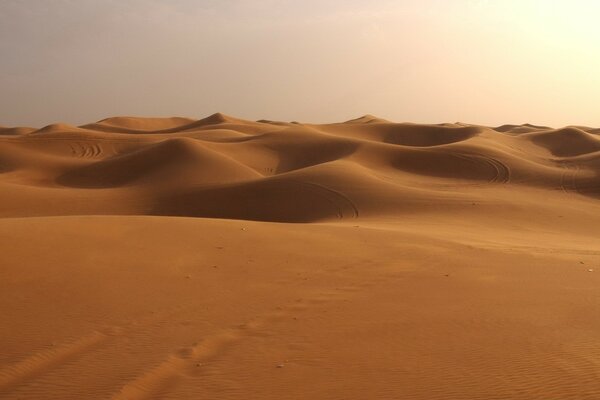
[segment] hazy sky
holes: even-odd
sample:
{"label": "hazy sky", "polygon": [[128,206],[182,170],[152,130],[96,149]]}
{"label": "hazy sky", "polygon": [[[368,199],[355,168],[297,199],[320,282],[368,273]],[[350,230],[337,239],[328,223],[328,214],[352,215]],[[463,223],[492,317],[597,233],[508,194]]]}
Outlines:
{"label": "hazy sky", "polygon": [[572,124],[600,126],[600,1],[592,0],[362,0],[0,0],[0,126],[26,125],[41,126],[58,121],[78,124],[116,115],[171,116],[202,117],[217,111],[248,119],[263,118],[312,122],[342,121],[368,113],[397,121],[430,122],[470,122],[490,125],[527,122],[557,126]]}

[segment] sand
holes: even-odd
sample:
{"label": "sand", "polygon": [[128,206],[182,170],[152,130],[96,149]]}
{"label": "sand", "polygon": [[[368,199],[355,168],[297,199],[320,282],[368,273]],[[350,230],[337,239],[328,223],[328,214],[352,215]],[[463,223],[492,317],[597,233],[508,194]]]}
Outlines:
{"label": "sand", "polygon": [[342,123],[316,125],[262,120],[257,122],[216,114],[203,119],[116,117],[77,127],[57,123],[43,128],[0,128],[0,399],[480,399],[600,399],[600,140],[597,129],[576,126],[557,129],[527,124],[490,127],[461,124],[422,125],[390,122],[370,115]]}

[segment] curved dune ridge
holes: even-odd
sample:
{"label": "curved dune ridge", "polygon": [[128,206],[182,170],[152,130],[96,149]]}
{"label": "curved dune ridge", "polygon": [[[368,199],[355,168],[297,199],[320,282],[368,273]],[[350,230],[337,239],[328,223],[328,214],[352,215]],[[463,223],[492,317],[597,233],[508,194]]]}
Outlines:
{"label": "curved dune ridge", "polygon": [[572,127],[556,129],[528,124],[491,128],[461,123],[429,125],[395,123],[369,115],[341,123],[319,124],[286,123],[267,120],[248,121],[218,113],[199,120],[178,117],[168,118],[114,117],[78,127],[57,123],[35,130],[31,128],[0,128],[0,154],[1,216],[25,216],[34,209],[36,215],[110,214],[139,215],[170,215],[243,219],[286,222],[308,222],[361,216],[400,215],[415,211],[437,210],[440,206],[466,210],[481,196],[505,202],[510,191],[521,190],[547,191],[547,195],[569,195],[596,199],[600,192],[600,138],[594,128]]}

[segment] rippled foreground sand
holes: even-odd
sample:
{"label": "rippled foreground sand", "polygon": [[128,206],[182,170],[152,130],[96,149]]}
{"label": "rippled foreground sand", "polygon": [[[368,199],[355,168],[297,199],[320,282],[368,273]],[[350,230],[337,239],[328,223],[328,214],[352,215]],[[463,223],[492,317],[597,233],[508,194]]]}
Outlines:
{"label": "rippled foreground sand", "polygon": [[424,125],[394,123],[368,116],[343,123],[318,125],[267,121],[252,122],[217,114],[198,121],[187,119],[112,118],[79,127],[57,124],[40,129],[0,127],[0,399],[336,399],[599,399],[600,387],[600,131],[585,127],[554,129],[529,125],[507,125],[495,128],[458,124]]}

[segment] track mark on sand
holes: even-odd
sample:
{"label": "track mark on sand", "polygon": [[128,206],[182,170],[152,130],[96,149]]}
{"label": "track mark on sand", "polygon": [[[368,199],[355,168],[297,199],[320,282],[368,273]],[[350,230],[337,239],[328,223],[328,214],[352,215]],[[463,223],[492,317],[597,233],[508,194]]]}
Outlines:
{"label": "track mark on sand", "polygon": [[152,398],[166,391],[170,386],[175,384],[178,378],[183,375],[193,375],[202,362],[206,362],[219,354],[229,345],[240,340],[251,332],[258,330],[270,319],[280,315],[275,313],[258,319],[252,320],[235,328],[227,329],[206,338],[200,342],[177,352],[179,354],[172,354],[164,361],[137,378],[124,385],[111,399],[116,400],[140,400]]}
{"label": "track mark on sand", "polygon": [[600,193],[600,175],[582,174],[582,169],[580,165],[573,163],[565,163],[561,165],[563,171],[561,175],[560,188],[565,194],[580,194],[586,196],[597,197]]}
{"label": "track mark on sand", "polygon": [[103,151],[101,146],[96,143],[92,143],[92,144],[84,142],[74,142],[74,144],[69,144],[73,155],[82,158],[96,158],[102,155]]}
{"label": "track mark on sand", "polygon": [[0,371],[0,390],[8,390],[37,376],[42,374],[46,371],[71,359],[106,341],[110,336],[116,333],[108,332],[95,331],[90,334],[85,336],[74,342],[50,349],[34,354],[19,362]]}
{"label": "track mark on sand", "polygon": [[491,157],[482,157],[483,161],[494,168],[496,172],[494,177],[490,182],[496,183],[500,183],[504,184],[509,182],[511,173],[510,169],[507,165],[500,161]]}
{"label": "track mark on sand", "polygon": [[[508,166],[499,160],[492,157],[482,155],[470,154],[455,154],[456,157],[490,169],[492,170],[493,176],[484,183],[488,184],[493,183],[505,184],[510,181],[511,172]],[[469,184],[469,186],[478,186],[482,184],[477,182]]]}
{"label": "track mark on sand", "polygon": [[560,189],[566,194],[569,194],[574,192],[578,192],[577,181],[577,176],[579,175],[580,169],[579,165],[575,164],[563,164],[563,171],[561,175]]}
{"label": "track mark on sand", "polygon": [[323,185],[310,182],[298,181],[292,181],[314,190],[328,200],[329,203],[333,205],[333,207],[337,209],[337,214],[338,218],[342,219],[346,216],[344,211],[349,209],[351,214],[350,218],[359,218],[359,210],[355,203],[346,195]]}
{"label": "track mark on sand", "polygon": [[0,391],[10,391],[18,386],[38,377],[55,368],[59,367],[65,363],[75,359],[114,338],[125,334],[130,330],[138,329],[154,322],[162,320],[172,314],[166,312],[153,314],[130,322],[122,326],[114,326],[96,330],[74,341],[70,342],[45,350],[35,353],[14,364],[6,367],[0,370]]}
{"label": "track mark on sand", "polygon": [[561,176],[560,189],[566,194],[580,194],[586,196],[597,197],[600,193],[600,175],[597,174],[594,176],[582,174],[582,169],[580,165],[573,163],[567,164],[566,162],[563,166],[563,172]]}
{"label": "track mark on sand", "polygon": [[263,329],[279,320],[286,318],[315,306],[345,299],[349,294],[359,291],[364,288],[389,279],[389,278],[372,279],[365,284],[340,286],[340,290],[322,290],[306,298],[297,299],[282,307],[278,307],[273,311],[234,327],[222,330],[212,335],[208,336],[198,343],[174,352],[162,362],[123,386],[119,391],[112,396],[112,400],[140,400],[151,399],[164,394],[177,384],[178,380],[186,376],[196,376],[202,373],[202,365],[218,356],[229,347],[249,336],[258,334]]}

